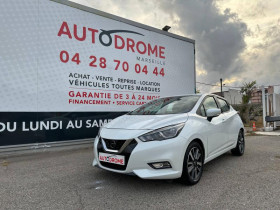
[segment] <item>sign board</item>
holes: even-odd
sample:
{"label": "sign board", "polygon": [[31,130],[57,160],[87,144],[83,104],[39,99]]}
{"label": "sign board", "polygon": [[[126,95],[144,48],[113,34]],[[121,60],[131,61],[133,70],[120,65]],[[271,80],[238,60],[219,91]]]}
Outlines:
{"label": "sign board", "polygon": [[31,143],[93,138],[97,133],[100,126],[118,116],[134,109],[150,100],[165,96],[182,95],[195,92],[195,64],[194,41],[189,39],[172,34],[102,12],[69,1],[31,0],[10,0],[3,2],[0,6],[1,15],[0,22],[1,29],[0,38],[1,42],[0,49],[0,96],[0,146],[14,145]]}

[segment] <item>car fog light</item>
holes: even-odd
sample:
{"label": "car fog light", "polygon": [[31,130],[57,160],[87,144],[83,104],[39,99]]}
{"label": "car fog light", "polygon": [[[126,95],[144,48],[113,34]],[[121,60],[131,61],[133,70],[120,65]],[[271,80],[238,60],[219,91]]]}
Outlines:
{"label": "car fog light", "polygon": [[161,169],[172,168],[170,163],[168,161],[164,161],[164,162],[148,163],[149,166],[155,169]]}

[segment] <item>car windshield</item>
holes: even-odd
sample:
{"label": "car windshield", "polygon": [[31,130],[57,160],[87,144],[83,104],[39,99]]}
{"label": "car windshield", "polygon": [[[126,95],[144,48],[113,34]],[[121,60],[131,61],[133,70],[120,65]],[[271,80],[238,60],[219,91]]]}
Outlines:
{"label": "car windshield", "polygon": [[200,97],[201,96],[195,95],[192,95],[188,96],[183,96],[169,97],[157,99],[145,104],[144,105],[129,113],[129,115],[160,115],[173,114],[186,113],[190,111],[194,106]]}

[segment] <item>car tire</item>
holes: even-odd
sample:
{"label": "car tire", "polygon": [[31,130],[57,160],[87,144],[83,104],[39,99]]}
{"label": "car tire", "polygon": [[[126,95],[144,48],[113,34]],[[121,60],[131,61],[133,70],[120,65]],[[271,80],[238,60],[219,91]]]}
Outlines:
{"label": "car tire", "polygon": [[193,185],[198,183],[202,175],[204,162],[204,154],[203,149],[200,144],[194,141],[195,142],[191,142],[186,151],[184,158],[182,174],[180,179],[178,180],[182,183],[188,185]]}
{"label": "car tire", "polygon": [[238,156],[242,156],[244,154],[245,148],[245,141],[244,134],[242,130],[240,130],[238,135],[237,144],[235,148],[231,150],[232,154]]}

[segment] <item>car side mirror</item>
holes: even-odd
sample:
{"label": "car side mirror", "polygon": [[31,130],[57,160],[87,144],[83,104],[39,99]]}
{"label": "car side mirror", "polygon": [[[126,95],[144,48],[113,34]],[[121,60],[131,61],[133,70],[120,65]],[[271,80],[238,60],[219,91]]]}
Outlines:
{"label": "car side mirror", "polygon": [[221,109],[217,108],[213,108],[206,110],[207,120],[209,121],[213,120],[211,119],[218,116],[221,114]]}

